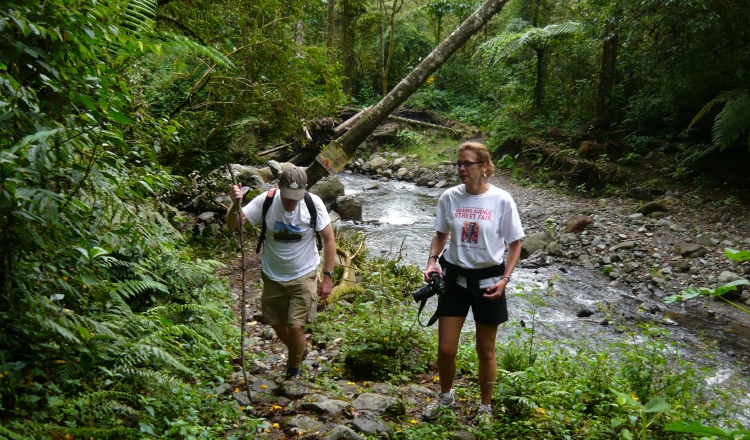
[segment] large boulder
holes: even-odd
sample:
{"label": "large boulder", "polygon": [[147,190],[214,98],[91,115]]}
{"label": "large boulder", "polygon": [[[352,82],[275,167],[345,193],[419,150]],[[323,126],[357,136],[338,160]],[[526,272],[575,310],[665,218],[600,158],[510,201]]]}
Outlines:
{"label": "large boulder", "polygon": [[657,201],[653,201],[645,204],[646,205],[640,206],[637,210],[637,212],[643,214],[644,216],[651,214],[655,212],[667,212],[668,210],[667,204],[662,199]]}
{"label": "large boulder", "polygon": [[521,255],[521,259],[527,258],[534,253],[539,250],[543,250],[547,245],[553,241],[553,237],[544,232],[542,233],[529,234],[522,242]]}
{"label": "large boulder", "polygon": [[579,215],[571,217],[567,221],[565,227],[565,232],[572,233],[579,233],[585,230],[590,225],[594,224],[594,221],[591,217],[583,215]]}
{"label": "large boulder", "polygon": [[378,156],[373,156],[370,161],[369,160],[371,170],[375,171],[383,169],[387,167],[388,160],[382,157]]}
{"label": "large boulder", "polygon": [[265,181],[259,172],[255,167],[238,165],[234,165],[235,176],[237,180],[243,187],[252,188],[261,188]]}
{"label": "large boulder", "polygon": [[326,206],[329,206],[334,203],[339,196],[343,196],[345,192],[344,186],[338,178],[334,176],[330,176],[317,182],[315,185],[307,189],[312,193],[318,195],[323,201]]}
{"label": "large boulder", "polygon": [[703,246],[695,243],[681,242],[677,244],[677,250],[680,256],[684,258],[697,258],[705,255],[709,252]]}
{"label": "large boulder", "polygon": [[360,200],[352,197],[343,196],[345,197],[340,197],[336,200],[334,209],[340,216],[342,220],[349,220],[362,221],[362,204]]}

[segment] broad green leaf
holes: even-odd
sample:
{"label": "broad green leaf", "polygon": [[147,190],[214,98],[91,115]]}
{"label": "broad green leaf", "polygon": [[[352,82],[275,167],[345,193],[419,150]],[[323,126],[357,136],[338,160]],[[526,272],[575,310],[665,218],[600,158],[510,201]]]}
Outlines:
{"label": "broad green leaf", "polygon": [[80,326],[78,326],[78,331],[81,336],[86,340],[90,339],[90,334],[89,330],[84,327]]}
{"label": "broad green leaf", "polygon": [[744,279],[740,279],[729,283],[719,287],[713,290],[708,290],[707,293],[711,296],[721,296],[727,292],[736,290],[738,285],[746,285],[750,284],[750,281]]}
{"label": "broad green leaf", "polygon": [[660,413],[667,412],[671,410],[671,406],[664,399],[656,397],[652,399],[643,407],[643,411],[647,413]]}
{"label": "broad green leaf", "polygon": [[97,110],[97,105],[90,98],[86,96],[81,94],[77,94],[76,96],[76,100],[84,105],[88,109],[93,111]]}
{"label": "broad green leaf", "polygon": [[732,439],[731,431],[729,430],[717,427],[703,425],[697,422],[693,422],[689,426],[682,422],[671,422],[664,427],[665,431],[690,433],[707,436],[720,436],[724,438]]}
{"label": "broad green leaf", "polygon": [[128,125],[132,123],[133,121],[131,118],[122,113],[116,111],[108,112],[108,116],[116,122],[122,125]]}
{"label": "broad green leaf", "polygon": [[64,299],[65,295],[63,294],[54,294],[49,297],[50,301],[58,301]]}
{"label": "broad green leaf", "polygon": [[750,251],[746,250],[737,250],[726,248],[725,251],[725,256],[731,260],[741,262],[745,261],[750,260]]}
{"label": "broad green leaf", "polygon": [[694,298],[700,295],[703,292],[697,288],[693,286],[694,287],[689,287],[681,291],[681,293],[676,295],[672,295],[664,298],[664,303],[671,303],[678,302]]}
{"label": "broad green leaf", "polygon": [[642,404],[636,400],[628,394],[620,392],[612,388],[610,389],[616,396],[621,405],[626,404],[638,409],[642,408]]}

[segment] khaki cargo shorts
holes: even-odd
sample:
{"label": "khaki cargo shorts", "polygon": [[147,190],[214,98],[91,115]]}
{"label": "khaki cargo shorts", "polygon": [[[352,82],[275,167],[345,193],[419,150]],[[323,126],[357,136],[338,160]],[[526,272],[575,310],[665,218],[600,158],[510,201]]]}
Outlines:
{"label": "khaki cargo shorts", "polygon": [[318,297],[317,292],[317,274],[314,270],[298,278],[285,282],[279,282],[271,280],[262,272],[263,288],[261,303],[263,316],[269,325],[298,325],[305,326],[311,324],[316,317]]}

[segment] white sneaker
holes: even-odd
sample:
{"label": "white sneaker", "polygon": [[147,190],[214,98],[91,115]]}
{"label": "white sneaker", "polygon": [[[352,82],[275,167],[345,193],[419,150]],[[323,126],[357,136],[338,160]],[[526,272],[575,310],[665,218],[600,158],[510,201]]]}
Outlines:
{"label": "white sneaker", "polygon": [[480,427],[488,425],[492,423],[493,419],[492,409],[491,405],[480,404],[475,419],[476,425]]}
{"label": "white sneaker", "polygon": [[425,420],[432,420],[438,417],[438,416],[445,408],[449,409],[455,407],[455,402],[454,391],[452,388],[449,392],[445,393],[439,393],[438,398],[430,403],[423,411],[422,415]]}

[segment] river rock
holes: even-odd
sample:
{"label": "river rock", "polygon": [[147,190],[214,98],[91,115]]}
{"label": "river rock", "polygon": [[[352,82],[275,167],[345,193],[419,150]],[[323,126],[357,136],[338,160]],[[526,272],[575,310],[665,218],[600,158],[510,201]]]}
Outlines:
{"label": "river rock", "polygon": [[367,412],[376,415],[388,414],[398,416],[405,414],[405,408],[403,402],[394,397],[371,393],[363,393],[352,402],[352,406],[357,410],[361,412]]}
{"label": "river rock", "polygon": [[545,251],[551,255],[558,256],[562,256],[563,253],[559,243],[558,243],[554,241],[550,243],[545,247]]}
{"label": "river rock", "polygon": [[285,423],[285,425],[293,435],[311,434],[319,436],[326,432],[328,430],[322,422],[306,416],[298,415],[288,419]]}
{"label": "river rock", "polygon": [[334,209],[339,213],[341,219],[346,220],[362,221],[362,204],[360,199],[352,197],[345,196],[337,198],[336,200]]}
{"label": "river rock", "polygon": [[565,232],[572,233],[578,233],[583,232],[586,228],[594,223],[594,221],[591,217],[583,215],[578,215],[568,219],[565,225]]}
{"label": "river rock", "polygon": [[327,396],[319,394],[315,394],[304,397],[300,407],[305,410],[314,412],[320,414],[330,414],[332,415],[339,414],[346,408],[350,406],[349,402],[341,400],[328,398]]}
{"label": "river rock", "polygon": [[370,167],[369,167],[372,171],[376,171],[384,169],[387,165],[388,164],[388,160],[382,157],[378,156],[374,156],[369,160]]}
{"label": "river rock", "polygon": [[319,196],[327,207],[336,201],[339,196],[343,196],[345,192],[344,186],[338,178],[334,176],[330,176],[317,182],[309,191]]}
{"label": "river rock", "polygon": [[233,397],[237,404],[241,406],[246,406],[251,405],[252,401],[252,396],[248,398],[248,395],[246,391],[239,391],[241,392],[236,392],[232,394]]}
{"label": "river rock", "polygon": [[708,252],[703,246],[693,243],[681,242],[677,244],[679,256],[680,255],[684,258],[693,258],[700,257],[707,254]]}
{"label": "river rock", "polygon": [[622,250],[630,250],[634,248],[635,248],[636,244],[634,241],[624,241],[622,242],[617,244],[609,248],[610,251],[615,252]]}
{"label": "river rock", "polygon": [[283,382],[279,388],[279,394],[290,399],[296,400],[301,398],[311,393],[310,387],[306,383],[301,381],[288,380]]}
{"label": "river rock", "polygon": [[652,200],[652,191],[648,189],[643,188],[639,188],[635,187],[637,188],[632,188],[628,189],[627,194],[630,197],[634,199],[644,201],[648,201]]}
{"label": "river rock", "polygon": [[323,435],[322,439],[327,440],[365,440],[365,438],[359,435],[352,429],[344,425],[338,425]]}
{"label": "river rock", "polygon": [[275,382],[265,378],[260,378],[253,382],[251,389],[259,393],[264,393],[273,394],[279,387]]}
{"label": "river rock", "polygon": [[637,212],[643,214],[644,216],[659,211],[665,211],[663,212],[669,211],[665,202],[660,200],[661,201],[654,201],[641,206],[637,210]]}
{"label": "river rock", "polygon": [[368,436],[377,437],[388,439],[392,438],[393,434],[393,431],[391,427],[378,418],[371,415],[365,415],[360,417],[355,418],[353,422],[354,429]]}
{"label": "river rock", "polygon": [[553,241],[553,239],[548,233],[544,232],[542,233],[537,233],[529,234],[522,242],[521,255],[521,259],[527,258],[538,250],[544,249],[547,245]]}
{"label": "river rock", "polygon": [[378,183],[374,182],[371,182],[364,185],[363,185],[362,189],[365,191],[375,190],[380,189],[380,185]]}
{"label": "river rock", "polygon": [[216,215],[216,213],[212,211],[206,211],[208,212],[204,212],[198,216],[198,220],[203,223],[207,225],[209,225],[213,223]]}
{"label": "river rock", "polygon": [[720,243],[720,238],[721,238],[720,234],[712,231],[700,234],[696,237],[696,243],[704,246],[708,246],[715,245]]}
{"label": "river rock", "polygon": [[274,160],[268,160],[267,164],[272,174],[273,178],[274,179],[278,179],[284,168],[281,163],[278,162]]}
{"label": "river rock", "polygon": [[578,236],[574,233],[565,233],[559,238],[559,242],[564,246],[565,246],[569,245],[578,241]]}
{"label": "river rock", "polygon": [[235,176],[238,182],[238,183],[242,184],[243,188],[261,188],[266,181],[256,168],[247,166],[240,166],[234,165],[235,172]]}

